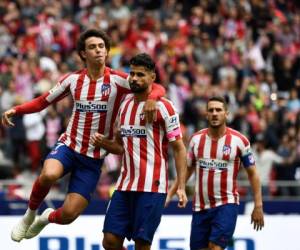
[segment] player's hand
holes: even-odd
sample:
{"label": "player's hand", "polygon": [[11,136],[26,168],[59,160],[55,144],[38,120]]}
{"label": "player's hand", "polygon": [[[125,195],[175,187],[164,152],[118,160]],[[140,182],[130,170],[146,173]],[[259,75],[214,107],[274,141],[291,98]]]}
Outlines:
{"label": "player's hand", "polygon": [[11,123],[11,118],[15,115],[16,111],[15,109],[10,109],[6,111],[2,114],[2,124],[7,127],[12,126],[16,125],[12,122]]}
{"label": "player's hand", "polygon": [[253,222],[253,229],[257,231],[262,229],[264,225],[264,221],[263,208],[261,207],[254,207],[254,208],[251,215],[251,225]]}
{"label": "player's hand", "polygon": [[150,99],[148,99],[145,103],[144,107],[143,108],[143,113],[145,114],[145,118],[147,123],[153,123],[153,121],[156,121],[157,117],[157,111],[156,104],[156,100]]}
{"label": "player's hand", "polygon": [[183,189],[177,189],[176,193],[178,197],[178,207],[180,208],[184,208],[186,205],[188,200],[186,194],[185,190]]}
{"label": "player's hand", "polygon": [[172,199],[172,195],[169,193],[168,192],[166,199],[164,207],[167,207],[171,201]]}
{"label": "player's hand", "polygon": [[101,147],[104,141],[105,140],[104,135],[101,134],[96,132],[96,134],[95,132],[93,136],[92,134],[91,140],[91,144],[95,146],[96,147]]}

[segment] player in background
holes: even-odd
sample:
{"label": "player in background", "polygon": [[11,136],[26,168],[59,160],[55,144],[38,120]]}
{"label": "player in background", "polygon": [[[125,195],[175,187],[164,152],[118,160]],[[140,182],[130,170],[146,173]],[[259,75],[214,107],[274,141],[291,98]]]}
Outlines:
{"label": "player in background", "polygon": [[[131,92],[127,78],[127,74],[113,70],[105,65],[110,47],[110,41],[108,36],[100,30],[90,29],[80,35],[77,46],[77,52],[86,65],[84,69],[68,74],[48,92],[28,102],[8,110],[2,115],[2,123],[6,126],[14,126],[10,119],[14,115],[33,113],[39,111],[69,95],[73,98],[74,104],[71,117],[66,130],[60,137],[56,145],[46,158],[41,173],[34,183],[30,197],[27,212],[11,232],[11,238],[18,242],[25,238],[31,238],[35,236],[49,223],[68,224],[75,220],[86,208],[99,178],[104,157],[107,153],[105,149],[97,147],[91,144],[91,137],[96,131],[109,137],[113,137],[113,125],[121,103],[125,96]],[[48,208],[35,220],[38,208],[55,182],[71,171],[68,193],[62,206],[56,209]],[[143,107],[143,111],[149,120],[154,116],[156,100],[165,94],[164,88],[154,83],[152,91]]]}
{"label": "player in background", "polygon": [[[195,184],[195,193],[193,201],[193,214],[191,227],[190,244],[190,250],[220,250],[225,249],[234,232],[238,213],[239,196],[237,188],[237,177],[241,162],[245,168],[253,191],[254,201],[254,208],[250,218],[255,230],[261,230],[264,225],[263,206],[261,192],[261,186],[254,159],[251,150],[249,140],[243,135],[237,131],[226,126],[226,121],[228,114],[227,105],[224,98],[220,97],[211,97],[207,103],[207,112],[208,128],[203,129],[194,134],[191,138],[188,149],[188,169],[186,179],[188,179],[196,169]],[[176,180],[169,191],[166,204],[168,204],[177,189],[178,182]]]}
{"label": "player in background", "polygon": [[185,192],[186,157],[186,150],[182,140],[178,113],[175,112],[173,104],[168,100],[162,97],[157,103],[157,120],[150,124],[145,122],[145,118],[142,111],[142,108],[150,93],[155,79],[155,64],[149,55],[143,53],[137,55],[130,60],[130,68],[129,81],[130,87],[134,95],[123,102],[120,109],[118,117],[118,131],[114,140],[110,140],[97,132],[92,139],[94,145],[105,149],[112,153],[119,154],[123,154],[121,172],[119,177],[105,217],[103,232],[104,232],[103,247],[107,250],[117,250],[121,249],[125,237],[135,241],[135,249],[140,250],[146,250],[150,249],[154,234],[160,222],[161,217],[165,202],[168,185],[167,160],[168,162],[167,148],[169,143],[173,149],[178,180],[178,186],[176,192],[179,199],[178,207],[185,207],[187,200]]}

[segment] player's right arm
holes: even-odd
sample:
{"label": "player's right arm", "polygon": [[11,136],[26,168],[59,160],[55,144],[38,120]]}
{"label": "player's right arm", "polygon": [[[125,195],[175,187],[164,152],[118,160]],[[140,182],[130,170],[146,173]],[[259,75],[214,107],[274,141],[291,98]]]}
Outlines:
{"label": "player's right arm", "polygon": [[27,102],[20,105],[18,105],[6,111],[2,114],[2,124],[5,126],[14,126],[14,124],[11,120],[11,119],[14,115],[27,114],[39,112],[44,109],[48,107],[49,105],[58,101],[62,99],[70,93],[70,89],[69,87],[72,80],[72,74],[69,78],[69,74],[67,77],[65,77],[52,88],[52,89],[38,97],[33,99],[33,100]]}
{"label": "player's right arm", "polygon": [[112,140],[111,140],[107,138],[103,135],[99,133],[95,133],[91,138],[91,142],[95,147],[102,148],[109,152],[109,153],[116,154],[123,154],[124,150],[122,141],[119,130],[116,134],[114,139]]}

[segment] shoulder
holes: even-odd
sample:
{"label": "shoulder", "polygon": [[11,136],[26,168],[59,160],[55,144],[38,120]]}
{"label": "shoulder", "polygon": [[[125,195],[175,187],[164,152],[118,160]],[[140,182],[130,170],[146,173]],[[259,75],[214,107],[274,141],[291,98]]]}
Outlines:
{"label": "shoulder", "polygon": [[202,129],[198,131],[191,135],[193,136],[190,137],[190,141],[200,140],[198,139],[202,137],[202,136],[207,134],[207,132],[208,128],[203,128],[205,129]]}
{"label": "shoulder", "polygon": [[125,80],[127,79],[128,75],[128,74],[122,71],[109,68],[111,76],[116,77],[114,78],[119,78]]}
{"label": "shoulder", "polygon": [[245,146],[251,145],[250,144],[250,143],[247,137],[238,131],[234,129],[227,127],[227,129],[228,133],[232,135],[233,136],[235,140],[239,141]]}
{"label": "shoulder", "polygon": [[174,105],[169,99],[163,97],[158,100],[160,101],[157,101],[157,106],[160,111],[164,114],[173,115],[177,112]]}
{"label": "shoulder", "polygon": [[75,80],[78,79],[78,78],[82,73],[84,70],[82,69],[83,70],[73,71],[75,72],[70,72],[61,76],[58,81],[59,83],[70,82]]}

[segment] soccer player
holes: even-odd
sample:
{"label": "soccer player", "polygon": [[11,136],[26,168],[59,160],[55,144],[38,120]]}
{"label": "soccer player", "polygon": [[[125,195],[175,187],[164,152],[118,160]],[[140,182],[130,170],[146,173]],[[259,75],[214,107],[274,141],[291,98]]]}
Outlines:
{"label": "soccer player", "polygon": [[[234,232],[238,213],[239,196],[237,188],[237,177],[241,162],[245,168],[253,191],[254,199],[254,208],[251,217],[251,221],[254,225],[254,230],[261,230],[264,225],[263,207],[260,182],[248,139],[243,135],[237,131],[226,126],[226,121],[228,114],[227,105],[223,97],[211,97],[207,103],[207,113],[208,127],[199,131],[192,136],[189,144],[188,153],[188,162],[187,181],[192,174],[196,169],[195,193],[193,203],[193,213],[190,240],[190,250],[205,250],[203,249],[216,250],[225,249]],[[169,190],[166,204],[168,203],[174,194],[177,188],[177,180]]]}
{"label": "soccer player", "polygon": [[[67,75],[54,87],[50,91],[31,101],[15,107],[5,112],[2,117],[2,121],[5,126],[14,126],[10,119],[13,115],[32,113],[41,111],[51,104],[60,100],[68,95],[72,96],[74,103],[72,114],[66,130],[60,137],[56,145],[46,158],[41,173],[34,183],[30,197],[27,212],[11,232],[11,238],[18,242],[25,238],[31,238],[37,235],[48,223],[69,224],[79,216],[87,206],[100,176],[103,159],[107,153],[105,149],[99,147],[95,148],[91,143],[91,137],[96,131],[109,137],[113,137],[113,125],[119,109],[121,102],[127,94],[131,92],[127,78],[127,74],[110,69],[105,63],[110,47],[109,37],[102,31],[91,29],[80,34],[77,46],[78,54],[85,64],[86,68]],[[71,171],[71,176],[68,189],[68,193],[62,207],[55,210],[51,208],[46,209],[39,218],[34,221],[38,208],[55,182]],[[149,99],[161,97],[165,94],[164,88],[154,83],[153,90],[144,107],[145,116],[150,117],[154,113],[156,101]]]}
{"label": "soccer player", "polygon": [[104,231],[103,247],[107,250],[117,250],[121,249],[125,237],[135,241],[135,249],[140,250],[146,250],[150,249],[154,234],[160,222],[161,217],[165,202],[168,185],[167,162],[168,160],[167,149],[169,143],[173,149],[178,180],[178,187],[176,191],[179,199],[178,207],[185,207],[187,200],[185,192],[186,156],[186,150],[182,140],[178,113],[175,112],[173,104],[169,100],[162,98],[157,102],[158,109],[157,116],[157,120],[151,124],[146,124],[142,109],[143,105],[149,94],[156,76],[154,71],[155,65],[153,61],[149,55],[143,53],[137,55],[130,60],[130,66],[129,83],[134,96],[125,100],[121,106],[118,117],[118,132],[113,140],[109,140],[97,132],[92,140],[96,147],[102,147],[113,153],[119,154],[123,153],[121,173],[116,184],[116,190],[113,194],[105,218],[103,233]]}

